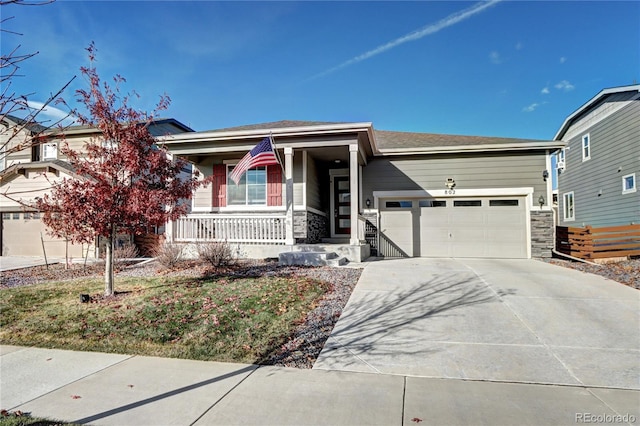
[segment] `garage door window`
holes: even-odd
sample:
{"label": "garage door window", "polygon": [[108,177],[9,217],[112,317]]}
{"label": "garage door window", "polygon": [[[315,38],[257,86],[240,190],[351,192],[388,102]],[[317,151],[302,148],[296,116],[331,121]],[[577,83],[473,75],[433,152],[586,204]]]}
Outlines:
{"label": "garage door window", "polygon": [[446,201],[444,200],[420,200],[419,203],[419,207],[446,207]]}
{"label": "garage door window", "polygon": [[454,207],[481,207],[481,200],[454,200]]}
{"label": "garage door window", "polygon": [[502,199],[498,200],[490,200],[490,207],[507,206],[518,206],[519,204],[519,200],[515,199]]}
{"label": "garage door window", "polygon": [[14,213],[13,214],[13,219],[15,220],[19,220],[20,218],[20,213],[18,212]]}
{"label": "garage door window", "polygon": [[412,201],[408,200],[404,200],[400,201],[388,201],[385,203],[385,207],[388,208],[412,208]]}
{"label": "garage door window", "polygon": [[2,219],[5,220],[10,220],[11,218],[11,214],[9,213],[2,213]]}

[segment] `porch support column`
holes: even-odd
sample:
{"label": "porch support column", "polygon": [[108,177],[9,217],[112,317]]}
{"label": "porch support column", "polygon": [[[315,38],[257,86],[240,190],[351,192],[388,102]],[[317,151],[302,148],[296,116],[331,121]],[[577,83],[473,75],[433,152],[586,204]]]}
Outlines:
{"label": "porch support column", "polygon": [[286,207],[285,230],[285,245],[295,245],[294,232],[294,217],[293,219],[294,211],[293,188],[293,149],[290,147],[284,147],[285,163],[285,172],[286,186],[285,191]]}
{"label": "porch support column", "polygon": [[350,187],[350,202],[351,200],[350,209],[350,227],[351,231],[350,242],[351,245],[360,245],[360,240],[358,234],[359,225],[358,221],[359,203],[358,205],[359,197],[359,193],[358,174],[359,170],[358,163],[358,144],[351,144],[349,147],[349,165]]}

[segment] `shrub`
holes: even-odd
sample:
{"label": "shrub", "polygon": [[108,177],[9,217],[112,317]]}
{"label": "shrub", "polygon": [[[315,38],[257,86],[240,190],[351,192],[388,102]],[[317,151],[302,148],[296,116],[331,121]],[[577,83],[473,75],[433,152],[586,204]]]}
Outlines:
{"label": "shrub", "polygon": [[136,258],[139,254],[137,249],[135,245],[131,244],[126,244],[121,247],[116,248],[114,251],[114,263],[119,264],[117,263],[122,263],[125,259],[129,259]]}
{"label": "shrub", "polygon": [[200,259],[209,263],[215,267],[227,266],[233,264],[235,261],[231,247],[226,241],[222,242],[216,242],[200,243],[197,245],[197,249]]}
{"label": "shrub", "polygon": [[181,261],[182,247],[181,245],[170,243],[164,243],[158,245],[153,251],[154,256],[159,263],[163,266],[167,268],[173,268]]}

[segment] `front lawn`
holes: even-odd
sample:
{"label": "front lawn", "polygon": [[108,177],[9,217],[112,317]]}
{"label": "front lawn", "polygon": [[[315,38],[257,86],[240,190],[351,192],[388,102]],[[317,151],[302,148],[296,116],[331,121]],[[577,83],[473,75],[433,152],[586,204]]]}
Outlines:
{"label": "front lawn", "polygon": [[[73,281],[47,283],[0,290],[0,343],[6,344],[208,360],[261,363],[286,343],[296,327],[329,289],[329,284],[303,276],[268,274],[254,277],[225,276],[213,278],[163,277],[153,278],[119,278],[116,282],[117,295],[107,298],[101,297],[103,283],[101,279],[85,279]],[[80,294],[90,294],[90,303],[80,303]]]}

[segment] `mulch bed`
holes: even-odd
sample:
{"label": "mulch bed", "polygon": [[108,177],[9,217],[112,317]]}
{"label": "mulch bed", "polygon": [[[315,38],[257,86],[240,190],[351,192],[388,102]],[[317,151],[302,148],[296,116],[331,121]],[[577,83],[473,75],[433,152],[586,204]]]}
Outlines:
{"label": "mulch bed", "polygon": [[[173,269],[162,268],[156,261],[122,268],[115,275],[119,277],[187,276],[200,277],[256,277],[266,275],[301,275],[331,283],[330,289],[323,298],[307,315],[293,333],[289,340],[262,362],[262,364],[300,368],[311,368],[321,351],[350,296],[363,270],[356,268],[311,267],[297,266],[279,266],[277,262],[269,261],[243,261],[233,266],[222,269],[215,269],[198,261],[185,261]],[[86,265],[74,265],[69,269],[65,269],[64,265],[56,264],[48,267],[40,266],[5,272],[0,276],[0,289],[36,284],[51,281],[61,281],[91,277],[102,277],[104,272],[104,264]]]}
{"label": "mulch bed", "polygon": [[596,274],[636,289],[640,290],[640,259],[633,259],[625,261],[600,265],[596,265],[575,261],[553,258],[551,259],[544,259],[544,261],[552,264],[561,266],[588,273]]}

